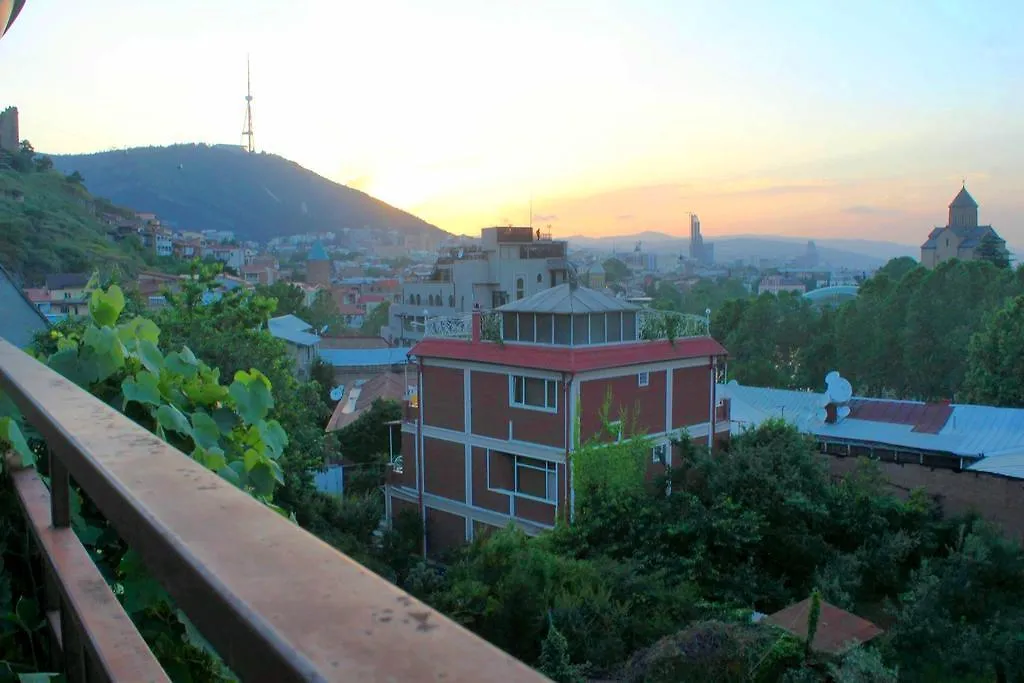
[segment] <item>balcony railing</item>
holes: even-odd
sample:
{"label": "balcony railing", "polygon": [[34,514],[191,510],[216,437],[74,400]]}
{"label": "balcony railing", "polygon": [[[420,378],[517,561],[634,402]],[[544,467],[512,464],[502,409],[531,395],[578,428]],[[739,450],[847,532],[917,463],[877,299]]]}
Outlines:
{"label": "balcony railing", "polygon": [[69,681],[167,681],[167,677],[70,526],[70,481],[79,486],[133,550],[139,553],[149,571],[242,681],[474,681],[478,680],[541,681],[541,676],[330,547],[7,342],[0,340],[0,387],[44,438],[51,455],[49,489],[33,469],[14,469],[11,479],[45,564],[45,601],[53,639]]}

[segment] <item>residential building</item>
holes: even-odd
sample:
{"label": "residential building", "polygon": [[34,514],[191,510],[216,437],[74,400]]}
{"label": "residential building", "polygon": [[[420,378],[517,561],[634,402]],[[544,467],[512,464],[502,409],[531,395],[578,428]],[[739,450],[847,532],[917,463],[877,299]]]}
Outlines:
{"label": "residential building", "polygon": [[318,285],[325,287],[330,287],[332,275],[332,263],[326,251],[321,242],[318,241],[314,243],[307,256],[307,283]]}
{"label": "residential building", "polygon": [[775,295],[783,292],[787,292],[799,294],[804,294],[807,288],[803,282],[794,278],[781,275],[771,275],[763,278],[758,285],[758,294],[769,293]]}
{"label": "residential building", "polygon": [[320,337],[310,325],[293,314],[289,314],[269,319],[268,328],[271,335],[286,342],[287,348],[295,363],[295,371],[298,378],[305,380],[310,379],[312,366],[318,356]]}
{"label": "residential building", "polygon": [[252,285],[272,285],[279,280],[279,271],[273,264],[257,263],[243,265],[240,270],[240,274],[246,283]]}
{"label": "residential building", "polygon": [[70,316],[80,316],[88,314],[88,304],[94,284],[91,275],[84,273],[74,274],[53,274],[46,277],[44,287],[26,290],[26,295],[38,308],[42,313],[53,320],[57,320]]}
{"label": "residential building", "polygon": [[12,275],[0,265],[0,310],[3,314],[0,318],[0,337],[20,348],[26,347],[32,342],[34,335],[49,328],[49,321],[42,311],[34,304],[14,280]]}
{"label": "residential building", "polygon": [[[707,444],[729,432],[727,405],[717,403],[714,389],[717,371],[724,366],[725,349],[708,335],[707,318],[644,309],[604,293],[565,283],[499,307],[497,311],[428,321],[427,336],[408,352],[416,359],[416,384],[409,392],[402,429],[402,461],[396,461],[386,488],[388,518],[409,510],[424,520],[426,552],[433,555],[511,521],[531,535],[552,528],[558,518],[570,519],[575,491],[570,467],[578,433],[580,443],[626,439],[643,434],[653,441],[647,476],[661,474],[674,460],[672,440],[686,435]],[[679,334],[670,340],[660,333],[667,315],[679,321]],[[610,435],[601,414],[612,419]]]}
{"label": "residential building", "polygon": [[[404,400],[408,391],[407,376],[403,373],[387,371],[378,374],[367,380],[359,378],[350,384],[337,387],[341,396],[326,427],[327,433],[341,430],[354,422],[378,400],[400,402]],[[399,435],[396,431],[394,446],[396,451],[399,446]]]}
{"label": "residential building", "polygon": [[528,227],[509,227],[483,228],[479,245],[447,247],[442,251],[426,279],[406,282],[403,287],[401,302],[391,305],[389,313],[389,324],[384,334],[399,343],[421,339],[426,319],[431,317],[455,316],[472,312],[474,308],[489,310],[510,302],[520,300],[547,289],[568,282],[571,266],[567,259],[567,242]]}
{"label": "residential building", "polygon": [[991,225],[978,225],[978,212],[979,206],[964,185],[948,206],[948,221],[946,226],[933,228],[926,242],[921,247],[921,264],[930,269],[936,267],[939,263],[955,258],[961,260],[975,260],[980,258],[979,249],[985,239],[993,240],[996,248],[1008,255],[1005,240],[1001,238]]}

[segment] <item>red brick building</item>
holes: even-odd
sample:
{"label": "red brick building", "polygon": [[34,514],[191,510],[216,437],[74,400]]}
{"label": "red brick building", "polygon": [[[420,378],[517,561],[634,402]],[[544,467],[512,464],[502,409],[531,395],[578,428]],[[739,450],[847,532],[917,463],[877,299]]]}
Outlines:
{"label": "red brick building", "polygon": [[[642,434],[652,439],[651,474],[664,470],[673,457],[670,441],[685,428],[692,438],[706,440],[729,429],[727,404],[716,406],[715,378],[727,352],[707,334],[707,319],[647,310],[595,290],[563,284],[504,306],[493,313],[427,321],[427,336],[409,352],[414,361],[402,430],[402,461],[396,464],[387,487],[387,512],[390,519],[404,510],[415,511],[425,521],[425,550],[431,555],[512,521],[531,534],[553,527],[558,516],[569,517],[574,492],[570,471],[577,422],[582,444],[603,434],[602,409],[608,403],[608,419],[619,423],[618,439]],[[666,338],[665,329],[674,329],[673,339]]]}

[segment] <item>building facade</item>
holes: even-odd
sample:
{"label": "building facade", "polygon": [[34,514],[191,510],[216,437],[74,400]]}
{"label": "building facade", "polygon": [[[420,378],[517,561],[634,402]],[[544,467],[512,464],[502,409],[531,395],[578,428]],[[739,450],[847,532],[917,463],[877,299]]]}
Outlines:
{"label": "building facade", "polygon": [[568,282],[570,269],[567,259],[567,241],[554,239],[531,227],[491,227],[483,229],[479,245],[450,247],[441,254],[429,275],[425,279],[404,283],[401,301],[390,306],[388,328],[381,333],[396,343],[416,341],[423,338],[427,318],[468,314],[476,308],[490,310],[506,303],[523,299],[543,290]]}
{"label": "building facade", "polygon": [[[724,365],[725,349],[707,334],[707,319],[677,314],[681,333],[671,341],[656,332],[663,315],[594,290],[563,284],[501,307],[489,314],[479,311],[457,319],[431,320],[425,338],[409,351],[415,362],[414,384],[408,388],[402,430],[402,459],[395,462],[386,489],[389,520],[407,510],[421,517],[425,527],[424,551],[433,555],[512,522],[532,535],[553,527],[557,518],[570,519],[575,491],[570,469],[576,444],[646,435],[653,444],[648,474],[654,476],[672,464],[672,440],[684,434],[707,443],[728,432],[728,406],[715,400],[716,371]],[[609,431],[602,414],[612,423]]]}
{"label": "building facade", "polygon": [[979,225],[978,211],[979,206],[964,186],[948,206],[948,222],[946,226],[933,228],[926,242],[921,247],[921,264],[930,269],[945,261],[953,259],[966,260],[978,260],[981,256],[979,249],[986,240],[994,241],[994,248],[1008,255],[1005,241],[998,234],[991,225]]}

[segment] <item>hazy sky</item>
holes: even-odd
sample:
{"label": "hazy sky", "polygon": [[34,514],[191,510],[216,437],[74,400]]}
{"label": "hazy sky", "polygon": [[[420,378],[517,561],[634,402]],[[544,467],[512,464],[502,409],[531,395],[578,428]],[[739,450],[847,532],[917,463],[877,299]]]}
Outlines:
{"label": "hazy sky", "polygon": [[257,146],[379,197],[454,232],[474,232],[488,223],[527,222],[532,194],[535,225],[551,224],[556,234],[607,234],[654,230],[684,235],[690,210],[699,214],[705,234],[754,233],[878,238],[919,244],[933,225],[945,223],[945,208],[964,177],[983,214],[1011,243],[1024,243],[1024,2],[972,0],[824,0],[644,0],[549,2],[522,0],[102,0],[31,0],[0,46],[0,107],[15,103],[21,111],[22,133],[41,151],[60,153],[190,141],[240,143],[247,52],[251,53]]}

